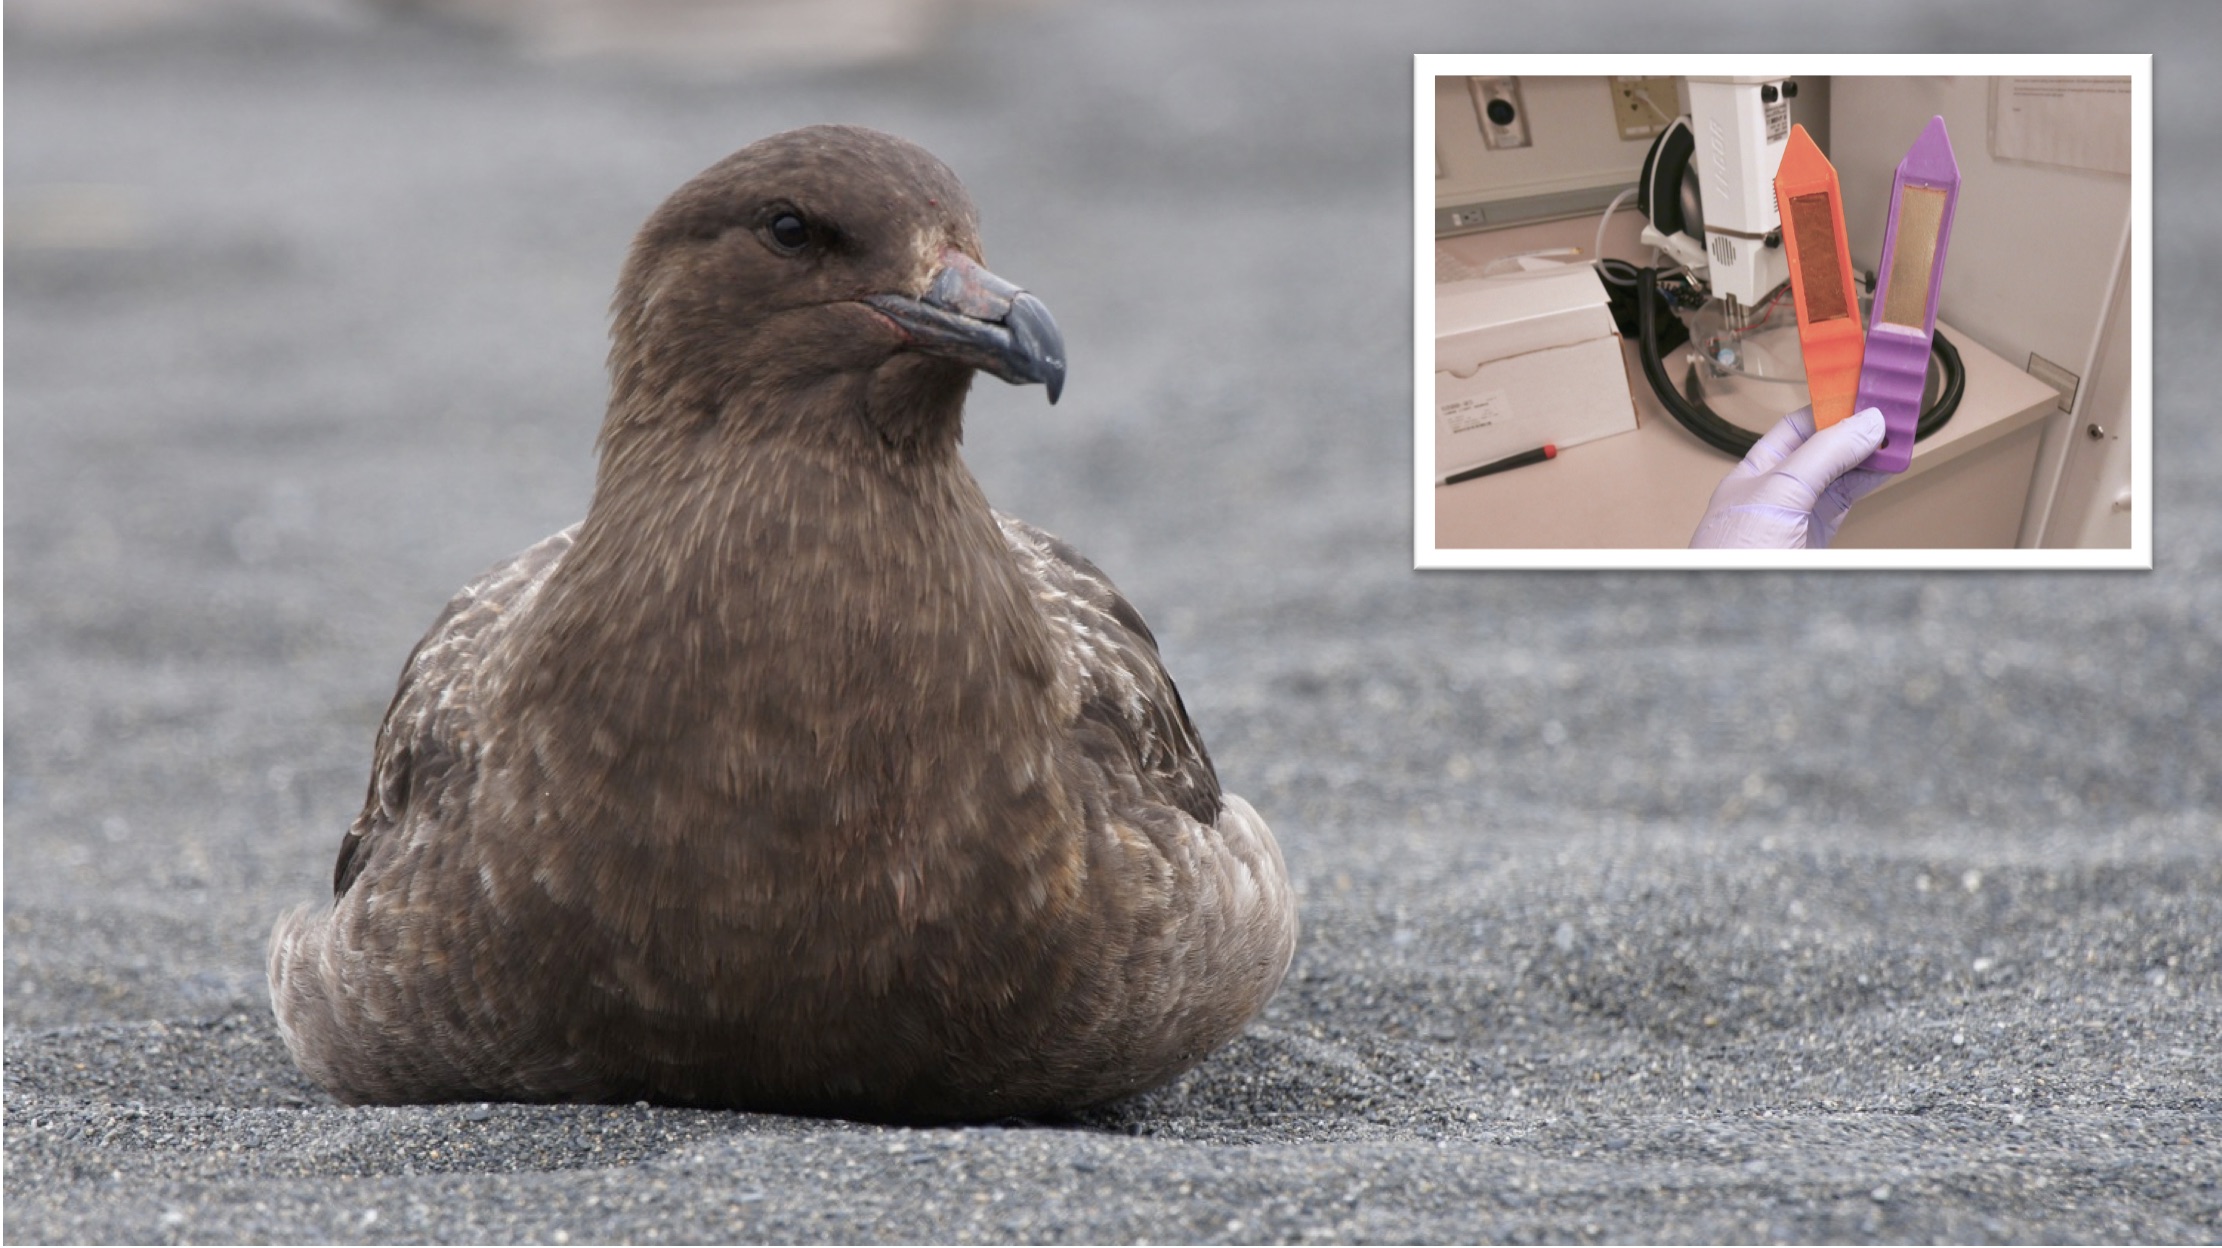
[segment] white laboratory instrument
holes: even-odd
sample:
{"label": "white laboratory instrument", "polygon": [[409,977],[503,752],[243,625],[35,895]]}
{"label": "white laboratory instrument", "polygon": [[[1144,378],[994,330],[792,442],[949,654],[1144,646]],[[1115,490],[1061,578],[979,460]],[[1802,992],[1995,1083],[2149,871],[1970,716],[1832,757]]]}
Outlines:
{"label": "white laboratory instrument", "polygon": [[1691,112],[1664,131],[1645,160],[1638,203],[1648,221],[1641,240],[1670,254],[1694,275],[1703,276],[1714,295],[1732,310],[1754,308],[1789,277],[1772,182],[1790,132],[1790,100],[1796,96],[1796,81],[1778,78],[1693,76],[1687,80]]}

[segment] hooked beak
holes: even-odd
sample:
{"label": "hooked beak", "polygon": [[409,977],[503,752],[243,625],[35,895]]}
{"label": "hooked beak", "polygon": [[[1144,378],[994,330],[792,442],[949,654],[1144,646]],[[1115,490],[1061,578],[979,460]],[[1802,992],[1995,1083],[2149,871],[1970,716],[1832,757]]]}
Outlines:
{"label": "hooked beak", "polygon": [[943,263],[921,299],[892,294],[871,296],[864,301],[903,329],[909,349],[935,355],[988,372],[1012,384],[1044,383],[1052,405],[1060,395],[1066,371],[1062,334],[1043,303],[952,248],[943,254]]}

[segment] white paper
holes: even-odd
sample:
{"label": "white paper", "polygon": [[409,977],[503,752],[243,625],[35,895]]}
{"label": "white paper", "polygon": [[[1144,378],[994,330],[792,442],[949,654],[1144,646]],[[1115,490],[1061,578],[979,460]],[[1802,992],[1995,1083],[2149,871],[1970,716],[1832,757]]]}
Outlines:
{"label": "white paper", "polygon": [[2122,174],[2130,173],[2132,85],[2129,77],[1998,77],[1992,83],[1990,154],[1995,158]]}

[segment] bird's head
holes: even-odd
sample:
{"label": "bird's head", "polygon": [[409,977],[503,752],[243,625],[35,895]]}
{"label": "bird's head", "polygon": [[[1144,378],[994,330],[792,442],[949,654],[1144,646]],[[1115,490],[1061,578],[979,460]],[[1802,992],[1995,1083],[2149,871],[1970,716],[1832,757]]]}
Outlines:
{"label": "bird's head", "polygon": [[721,161],[682,187],[651,215],[636,239],[614,302],[612,372],[617,396],[605,437],[624,424],[644,422],[856,422],[898,447],[958,435],[964,393],[975,369],[1014,383],[1043,383],[1054,403],[1066,371],[1061,333],[1040,301],[988,271],[981,262],[975,209],[957,176],[931,154],[899,138],[855,126],[815,126],[766,138]]}

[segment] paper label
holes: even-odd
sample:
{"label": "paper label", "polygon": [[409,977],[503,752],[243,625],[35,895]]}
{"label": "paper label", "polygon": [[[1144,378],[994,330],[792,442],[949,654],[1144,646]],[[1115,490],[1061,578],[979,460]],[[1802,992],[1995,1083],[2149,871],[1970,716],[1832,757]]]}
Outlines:
{"label": "paper label", "polygon": [[1441,410],[1453,433],[1461,433],[1495,424],[1510,418],[1512,413],[1508,397],[1503,391],[1497,391],[1477,396],[1465,396],[1443,404]]}

